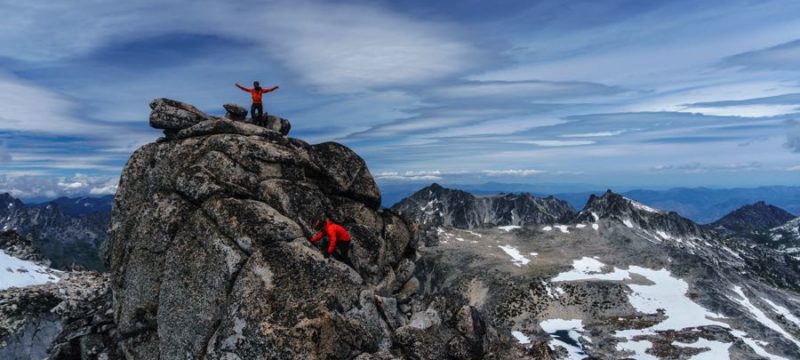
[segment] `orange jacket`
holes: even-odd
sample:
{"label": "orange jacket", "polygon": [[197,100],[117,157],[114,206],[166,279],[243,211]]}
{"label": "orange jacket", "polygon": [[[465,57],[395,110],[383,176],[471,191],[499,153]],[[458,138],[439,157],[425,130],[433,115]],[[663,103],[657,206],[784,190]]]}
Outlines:
{"label": "orange jacket", "polygon": [[319,241],[322,237],[327,235],[329,239],[329,245],[327,251],[329,255],[332,254],[336,246],[337,241],[342,241],[346,242],[351,240],[350,234],[341,226],[333,222],[328,219],[325,224],[323,230],[314,235],[311,239],[311,243]]}
{"label": "orange jacket", "polygon": [[278,86],[274,86],[270,88],[262,88],[259,92],[255,89],[247,88],[242,86],[238,84],[235,84],[238,88],[242,90],[250,93],[252,98],[252,102],[256,104],[262,104],[262,94],[274,91],[278,88]]}

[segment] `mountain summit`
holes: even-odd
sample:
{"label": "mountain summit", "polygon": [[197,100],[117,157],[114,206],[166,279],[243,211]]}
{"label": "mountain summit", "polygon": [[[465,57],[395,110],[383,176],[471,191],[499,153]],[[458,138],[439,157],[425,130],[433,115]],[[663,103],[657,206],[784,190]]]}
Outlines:
{"label": "mountain summit", "polygon": [[671,237],[702,237],[705,231],[697,224],[673,212],[667,212],[653,208],[608,190],[603,196],[590,195],[586,205],[576,218],[576,222],[595,222],[601,219],[614,220],[622,223],[629,228],[636,227],[653,232],[667,234]]}
{"label": "mountain summit", "polygon": [[716,221],[708,225],[709,228],[716,230],[725,235],[735,234],[742,235],[746,235],[758,231],[765,231],[784,224],[796,217],[792,214],[778,207],[760,201],[758,202],[744,206],[728,214]]}

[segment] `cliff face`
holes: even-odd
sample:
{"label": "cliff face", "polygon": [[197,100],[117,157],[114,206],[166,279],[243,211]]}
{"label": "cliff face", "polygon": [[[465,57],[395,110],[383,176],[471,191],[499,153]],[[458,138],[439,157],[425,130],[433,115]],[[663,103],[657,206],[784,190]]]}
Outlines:
{"label": "cliff face", "polygon": [[[339,143],[310,144],[283,136],[278,130],[289,129],[284,119],[273,119],[275,130],[237,121],[212,117],[179,102],[159,98],[152,103],[151,126],[165,129],[165,138],[136,150],[124,168],[113,211],[107,259],[112,274],[113,308],[121,352],[128,358],[146,359],[165,358],[257,359],[387,357],[414,354],[426,357],[444,356],[446,351],[460,352],[461,359],[482,355],[486,348],[487,330],[476,310],[456,304],[438,305],[416,296],[418,281],[414,278],[415,230],[398,215],[380,208],[380,193],[362,158]],[[353,234],[352,267],[325,256],[308,242],[313,222],[325,212]],[[460,328],[438,326],[443,322],[460,322],[467,324]]]}

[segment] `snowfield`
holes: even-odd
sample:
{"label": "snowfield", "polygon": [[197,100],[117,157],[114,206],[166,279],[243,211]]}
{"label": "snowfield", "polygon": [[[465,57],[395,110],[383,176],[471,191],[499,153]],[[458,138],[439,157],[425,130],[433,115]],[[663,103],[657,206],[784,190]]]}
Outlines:
{"label": "snowfield", "polygon": [[[631,266],[626,270],[608,266],[595,258],[585,257],[573,261],[573,269],[559,274],[550,280],[554,282],[583,281],[631,281],[634,275],[642,276],[653,284],[644,285],[631,283],[627,285],[632,292],[627,296],[630,303],[638,312],[649,314],[665,311],[666,319],[647,328],[617,331],[616,336],[626,339],[617,344],[617,350],[631,352],[636,359],[657,359],[646,352],[653,344],[646,340],[633,341],[634,337],[642,335],[657,335],[658,331],[671,330],[679,330],[714,325],[729,329],[730,333],[748,345],[759,355],[772,359],[783,359],[768,352],[764,347],[768,343],[751,338],[746,332],[730,328],[723,315],[711,312],[686,296],[689,286],[687,282],[674,276],[666,269],[655,270],[637,266]],[[780,334],[800,347],[800,343],[778,324],[767,316],[762,310],[758,308],[746,297],[742,288],[737,286],[733,290],[736,295],[730,299],[738,303],[760,323]],[[707,348],[708,350],[696,355],[691,359],[723,359],[729,356],[728,350],[732,344],[699,338],[695,343],[676,343],[672,344],[685,347]],[[771,302],[766,302],[777,312],[793,323],[799,320],[787,309]],[[565,346],[570,352],[570,359],[581,359],[577,354],[573,357],[575,349]]]}

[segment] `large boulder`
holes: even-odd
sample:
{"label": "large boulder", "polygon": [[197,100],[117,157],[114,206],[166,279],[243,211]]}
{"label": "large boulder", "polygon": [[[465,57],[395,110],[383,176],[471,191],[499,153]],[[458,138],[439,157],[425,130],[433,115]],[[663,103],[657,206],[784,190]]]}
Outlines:
{"label": "large boulder", "polygon": [[[363,159],[346,147],[333,143],[310,145],[251,124],[204,116],[188,105],[162,99],[156,101],[150,123],[180,132],[166,141],[148,144],[135,151],[123,170],[115,202],[107,255],[114,301],[113,310],[122,352],[130,359],[222,358],[231,359],[350,358],[391,354],[393,329],[409,321],[398,310],[393,295],[413,274],[414,249],[413,230],[397,216],[379,209],[381,195]],[[311,224],[325,212],[353,232],[353,267],[324,255],[306,239],[314,233]],[[277,130],[285,132],[283,119],[273,117]]]}
{"label": "large boulder", "polygon": [[236,104],[229,103],[222,106],[226,111],[225,117],[232,120],[238,120],[242,121],[245,120],[248,112],[245,108],[241,106]]}
{"label": "large boulder", "polygon": [[263,119],[257,119],[253,121],[264,127],[269,129],[280,133],[287,136],[291,128],[290,122],[286,119],[277,116],[271,115],[265,115]]}
{"label": "large boulder", "polygon": [[204,120],[210,119],[211,117],[193,106],[177,101],[165,98],[154,99],[150,104],[151,111],[150,118],[150,125],[156,129],[177,130],[187,128]]}

